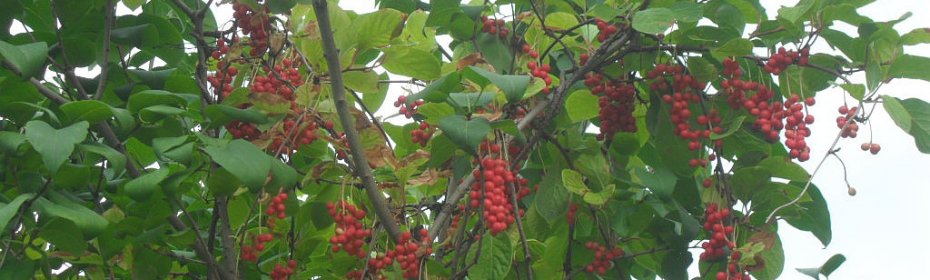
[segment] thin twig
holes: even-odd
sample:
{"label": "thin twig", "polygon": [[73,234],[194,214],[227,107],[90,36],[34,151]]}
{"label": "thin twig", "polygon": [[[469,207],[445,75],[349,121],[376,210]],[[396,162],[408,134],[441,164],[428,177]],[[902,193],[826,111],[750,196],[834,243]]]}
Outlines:
{"label": "thin twig", "polygon": [[115,15],[114,12],[112,0],[107,0],[105,8],[105,20],[103,44],[101,70],[97,88],[93,97],[94,100],[100,100],[102,97],[107,83],[108,75],[109,58],[111,37],[111,31]]}

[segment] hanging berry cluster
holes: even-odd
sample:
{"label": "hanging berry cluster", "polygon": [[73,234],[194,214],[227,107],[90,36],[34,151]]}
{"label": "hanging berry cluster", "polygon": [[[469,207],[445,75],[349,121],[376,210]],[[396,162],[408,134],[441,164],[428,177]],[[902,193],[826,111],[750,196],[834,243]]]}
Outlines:
{"label": "hanging berry cluster", "polygon": [[434,131],[426,121],[421,122],[417,128],[411,131],[411,142],[418,144],[422,147],[425,147],[432,136]]}
{"label": "hanging berry cluster", "polygon": [[595,73],[589,73],[584,82],[594,95],[599,96],[598,103],[599,107],[600,133],[596,138],[600,140],[608,140],[612,139],[613,135],[618,132],[637,132],[636,119],[633,115],[635,108],[635,97],[636,93],[635,89],[631,84],[609,79],[605,81],[602,75]]}
{"label": "hanging berry cluster", "polygon": [[365,239],[371,236],[371,230],[365,228],[361,221],[366,216],[366,212],[343,200],[341,200],[336,203],[328,203],[327,207],[329,214],[336,223],[335,235],[328,241],[332,244],[332,250],[334,253],[342,250],[351,255],[361,258],[365,258],[365,251],[361,248],[365,243]]}
{"label": "hanging berry cluster", "polygon": [[421,245],[429,244],[427,229],[421,229],[420,234],[421,240],[418,242],[411,240],[411,232],[403,232],[400,237],[399,243],[395,245],[395,249],[387,252],[387,256],[390,257],[393,255],[393,259],[397,261],[400,265],[402,270],[404,270],[403,277],[410,279],[414,279],[419,277],[420,264],[419,261],[420,256],[432,254],[432,247],[425,247],[425,252],[419,252]]}
{"label": "hanging berry cluster", "polygon": [[539,66],[536,61],[531,61],[527,63],[527,66],[530,71],[532,76],[542,79],[545,83],[546,87],[541,91],[545,94],[548,94],[550,91],[550,87],[552,83],[552,79],[549,74],[551,70],[551,66],[547,64],[543,64]]}
{"label": "hanging berry cluster", "polygon": [[776,53],[771,55],[764,67],[764,70],[775,75],[780,75],[788,66],[796,63],[803,66],[808,65],[809,59],[809,49],[805,48],[801,49],[800,52],[786,50],[784,47],[780,47]]}
{"label": "hanging berry cluster", "polygon": [[[742,73],[738,63],[728,57],[723,63],[725,68],[723,74],[729,78],[722,81],[721,85],[727,97],[728,102],[734,109],[745,108],[755,119],[753,125],[768,141],[777,141],[782,130],[785,130],[786,139],[785,144],[790,150],[790,157],[802,161],[807,161],[810,157],[810,149],[807,145],[805,139],[811,135],[811,131],[807,126],[814,122],[814,117],[807,114],[806,107],[815,105],[814,97],[808,97],[802,103],[800,96],[794,94],[789,97],[784,104],[779,101],[774,101],[775,93],[766,86],[757,82],[740,80]],[[756,92],[751,96],[747,97],[747,93]]]}
{"label": "hanging berry cluster", "polygon": [[275,239],[272,233],[274,231],[276,222],[275,218],[282,219],[286,218],[286,207],[284,203],[288,197],[288,193],[281,192],[272,199],[265,211],[265,213],[268,217],[266,220],[266,226],[269,230],[269,232],[260,234],[254,237],[253,236],[252,245],[243,245],[242,247],[241,258],[247,261],[257,262],[259,253],[265,250],[266,246],[265,244]]}
{"label": "hanging berry cluster", "polygon": [[[853,118],[858,111],[859,107],[855,106],[849,109],[846,105],[841,105],[838,110],[840,116],[837,117],[836,121],[837,127],[843,129],[841,135],[844,138],[856,138],[859,127],[857,123]],[[847,121],[849,123],[847,126]]]}
{"label": "hanging berry cluster", "polygon": [[296,261],[292,259],[287,262],[287,266],[283,266],[279,263],[275,264],[275,266],[271,274],[271,278],[274,280],[284,280],[289,278],[293,274],[295,270],[297,265]]}
{"label": "hanging berry cluster", "polygon": [[496,35],[505,40],[511,31],[505,26],[505,21],[502,19],[493,19],[486,16],[482,16],[481,19],[482,26],[481,31],[492,35]]}
{"label": "hanging berry cluster", "polygon": [[599,19],[595,19],[596,25],[599,31],[599,32],[596,38],[599,42],[603,42],[607,40],[611,36],[617,32],[618,30],[617,26],[612,25],[603,20],[598,18]]}
{"label": "hanging berry cluster", "polygon": [[[480,145],[480,151],[489,155],[481,161],[481,169],[474,171],[475,182],[471,186],[469,207],[476,208],[483,206],[483,217],[493,236],[504,230],[515,221],[513,206],[508,184],[513,184],[517,201],[530,194],[532,190],[528,185],[528,179],[518,177],[517,172],[509,169],[507,161],[503,159],[500,144],[491,144],[487,140]],[[507,150],[512,155],[520,153],[520,148],[512,145]],[[526,212],[520,208],[517,214],[521,216]]]}
{"label": "hanging berry cluster", "polygon": [[738,265],[739,260],[741,255],[738,251],[734,251],[731,255],[730,260],[727,266],[727,271],[721,271],[716,274],[715,277],[716,280],[750,280],[751,278],[748,271],[743,271]]}
{"label": "hanging berry cluster", "polygon": [[[675,127],[674,134],[685,140],[689,141],[688,146],[689,150],[696,151],[702,147],[701,142],[710,139],[711,133],[722,134],[723,130],[720,126],[721,120],[716,109],[711,109],[709,113],[698,115],[695,119],[696,127],[692,123],[692,117],[698,114],[692,114],[691,104],[699,104],[705,83],[684,72],[682,65],[657,64],[656,68],[647,73],[647,78],[651,80],[650,88],[654,91],[668,93],[661,96],[663,102],[670,104],[671,121]],[[692,158],[689,162],[691,167],[706,167],[708,163],[708,158]],[[719,139],[714,141],[714,146],[719,146],[723,143]],[[667,77],[671,77],[671,85],[669,81]]]}
{"label": "hanging berry cluster", "polygon": [[270,67],[263,67],[263,70],[268,74],[264,75],[257,75],[252,81],[251,90],[256,93],[271,94],[279,96],[288,101],[294,102],[296,98],[292,89],[303,85],[303,78],[294,64],[291,59],[283,59],[281,63]]}
{"label": "hanging berry cluster", "polygon": [[[268,32],[272,30],[267,9],[262,4],[260,12],[253,10],[250,6],[245,4],[236,3],[232,5],[234,10],[233,16],[237,26],[241,29],[242,33],[246,35],[250,35],[250,39],[249,43],[251,47],[250,55],[254,57],[263,54],[269,47]],[[260,0],[256,2],[262,2]]]}
{"label": "hanging berry cluster", "polygon": [[730,214],[730,208],[724,208],[718,209],[717,203],[709,203],[705,211],[706,219],[704,224],[704,228],[708,233],[710,241],[702,243],[702,247],[705,251],[700,254],[700,261],[712,261],[725,256],[727,250],[732,250],[736,247],[734,242],[729,240],[728,236],[732,235],[734,228],[732,225],[727,225]]}
{"label": "hanging berry cluster", "polygon": [[797,95],[793,95],[789,97],[785,103],[786,112],[785,129],[785,144],[789,149],[789,156],[802,162],[810,159],[810,148],[804,139],[811,135],[811,130],[806,126],[814,123],[814,116],[807,114],[805,106],[812,106],[815,102],[813,98],[809,97],[805,100],[803,105],[799,102],[801,98]]}
{"label": "hanging berry cluster", "polygon": [[217,42],[217,49],[213,51],[211,58],[218,61],[216,66],[217,70],[215,73],[207,77],[207,80],[214,89],[214,94],[218,96],[228,97],[232,90],[232,82],[234,78],[238,73],[238,68],[233,65],[228,65],[227,60],[221,60],[228,52],[229,48],[223,39],[219,39]]}
{"label": "hanging berry cluster", "polygon": [[399,107],[399,113],[403,114],[408,119],[412,118],[417,112],[417,108],[425,103],[422,99],[414,101],[409,104],[407,102],[407,96],[402,95],[393,103],[394,107]]}
{"label": "hanging berry cluster", "polygon": [[612,267],[612,262],[614,259],[622,257],[624,255],[624,251],[620,248],[616,246],[608,250],[608,248],[596,242],[590,241],[584,245],[587,249],[595,252],[595,259],[585,267],[586,271],[590,273],[596,273],[600,275],[605,275],[606,271]]}

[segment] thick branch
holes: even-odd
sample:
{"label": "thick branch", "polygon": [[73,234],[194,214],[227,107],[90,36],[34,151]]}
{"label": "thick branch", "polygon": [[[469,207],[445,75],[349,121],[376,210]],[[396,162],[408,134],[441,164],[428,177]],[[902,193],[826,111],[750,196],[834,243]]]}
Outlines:
{"label": "thick branch", "polygon": [[323,43],[324,53],[328,66],[329,74],[332,85],[332,96],[352,154],[356,169],[356,175],[361,178],[367,194],[373,206],[378,219],[393,240],[399,240],[400,230],[392,215],[382,192],[378,189],[370,167],[363,151],[362,146],[346,101],[344,85],[342,78],[342,73],[338,56],[338,50],[335,45],[332,29],[327,8],[328,4],[326,0],[314,0],[313,4]]}

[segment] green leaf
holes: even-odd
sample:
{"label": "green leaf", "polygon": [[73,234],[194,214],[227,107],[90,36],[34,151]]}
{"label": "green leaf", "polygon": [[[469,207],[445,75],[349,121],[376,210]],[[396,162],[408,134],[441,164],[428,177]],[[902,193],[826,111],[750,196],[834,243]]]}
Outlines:
{"label": "green leaf", "polygon": [[15,153],[22,144],[26,142],[26,138],[23,134],[7,131],[0,131],[0,152]]}
{"label": "green leaf", "polygon": [[427,102],[444,102],[447,98],[449,93],[455,91],[460,87],[459,83],[461,79],[461,75],[460,72],[453,72],[430,83],[418,93],[409,97],[407,102],[412,102],[413,100],[422,99]]}
{"label": "green leaf", "polygon": [[605,204],[613,196],[615,189],[615,184],[609,184],[603,188],[600,192],[588,192],[583,195],[583,200],[589,204],[597,206],[601,206]]}
{"label": "green leaf", "polygon": [[882,95],[883,105],[885,111],[889,114],[891,118],[901,129],[907,133],[910,133],[911,127],[913,121],[911,116],[907,110],[902,103],[900,99],[890,96],[886,95]]}
{"label": "green leaf", "polygon": [[106,158],[109,163],[107,167],[113,170],[115,174],[120,174],[125,170],[127,161],[126,156],[118,151],[110,147],[100,143],[94,143],[90,144],[81,144],[77,146],[84,151],[100,155]]}
{"label": "green leaf", "polygon": [[24,78],[37,75],[44,67],[48,52],[48,47],[45,42],[39,42],[20,45],[14,45],[0,40],[0,56],[18,69]]}
{"label": "green leaf", "polygon": [[727,131],[721,134],[712,133],[710,137],[711,140],[716,140],[720,139],[725,138],[740,130],[744,121],[747,117],[745,115],[741,115],[733,119],[728,121],[723,127],[727,127]]}
{"label": "green leaf", "polygon": [[901,36],[900,41],[901,45],[911,45],[926,44],[930,43],[930,28],[917,28]]}
{"label": "green leaf", "polygon": [[821,273],[827,276],[831,274],[837,269],[846,261],[846,257],[841,254],[836,254],[829,259],[821,266]]}
{"label": "green leaf", "polygon": [[666,8],[652,8],[636,12],[633,17],[633,28],[636,30],[644,33],[657,34],[663,33],[675,23],[676,15],[673,10]]}
{"label": "green leaf", "polygon": [[391,9],[384,9],[374,12],[361,15],[354,20],[350,29],[358,32],[358,46],[359,50],[385,46],[389,44],[392,37],[394,37],[395,31],[403,21],[404,15],[399,11]]}
{"label": "green leaf", "polygon": [[459,108],[467,109],[469,111],[473,111],[479,107],[483,107],[492,102],[497,94],[493,92],[480,92],[478,93],[450,93],[448,99],[448,103]]}
{"label": "green leaf", "polygon": [[652,192],[661,197],[670,197],[673,193],[678,180],[677,176],[672,171],[667,168],[653,168],[651,171],[644,168],[636,168],[635,172],[637,176],[645,186],[649,188]]}
{"label": "green leaf", "polygon": [[539,215],[551,225],[557,221],[565,215],[570,201],[569,196],[569,192],[560,184],[561,180],[558,173],[547,173],[540,183],[539,189],[534,198],[536,207],[535,208]]}
{"label": "green leaf", "polygon": [[841,84],[840,87],[846,91],[851,96],[857,100],[861,101],[864,97],[865,93],[865,86],[861,84]]}
{"label": "green leaf", "polygon": [[258,111],[252,108],[246,109],[241,109],[226,105],[220,104],[212,104],[207,106],[205,110],[207,116],[211,122],[210,127],[220,127],[234,120],[255,124],[266,124],[269,120],[265,115]]}
{"label": "green leaf", "polygon": [[280,14],[286,14],[297,4],[298,0],[274,0],[272,1],[267,1],[266,5],[268,9],[271,13]]}
{"label": "green leaf", "polygon": [[25,135],[33,147],[42,157],[43,161],[52,175],[57,172],[59,167],[66,161],[73,151],[76,144],[81,142],[86,138],[89,126],[85,121],[79,122],[65,128],[57,130],[46,123],[38,120],[34,120],[27,123],[25,127],[26,131]]}
{"label": "green leaf", "polygon": [[472,153],[476,153],[478,145],[484,140],[487,134],[491,132],[491,126],[487,119],[481,118],[475,118],[467,121],[464,116],[458,115],[451,115],[440,120],[438,125],[442,132],[454,143],[466,151]]}
{"label": "green leaf", "polygon": [[167,105],[173,107],[180,107],[186,104],[186,99],[181,95],[161,90],[145,90],[132,94],[129,98],[127,107],[132,113],[140,112],[142,109],[158,105]]}
{"label": "green leaf", "polygon": [[393,46],[383,50],[384,54],[382,65],[386,70],[394,74],[406,76],[422,80],[433,80],[440,77],[441,69],[441,62],[436,56],[429,52],[421,49],[397,46]]}
{"label": "green leaf", "polygon": [[473,66],[469,66],[470,69],[480,75],[486,78],[504,92],[508,102],[516,102],[522,100],[523,96],[531,80],[530,76],[524,75],[503,75],[491,72],[481,68]]}
{"label": "green leaf", "polygon": [[70,253],[74,255],[81,255],[87,247],[87,243],[84,239],[82,232],[80,230],[75,224],[68,220],[59,218],[53,218],[44,225],[39,232],[40,236],[54,245],[59,249]]}
{"label": "green leaf", "polygon": [[169,168],[161,168],[149,173],[145,174],[128,182],[124,187],[125,193],[133,199],[137,201],[147,201],[158,188],[161,183],[169,174]]}
{"label": "green leaf", "polygon": [[584,182],[584,179],[582,175],[576,171],[569,169],[563,169],[561,175],[562,173],[562,184],[569,192],[574,193],[580,195],[584,195],[590,191]]}
{"label": "green leaf", "polygon": [[749,40],[741,38],[736,38],[729,41],[720,47],[716,48],[711,51],[714,57],[722,61],[725,58],[746,55],[750,55],[752,52],[752,44]]}
{"label": "green leaf", "polygon": [[792,23],[795,23],[807,14],[817,1],[818,0],[801,0],[793,7],[788,7],[782,6],[778,11],[778,17],[787,20]]}
{"label": "green leaf", "polygon": [[574,123],[581,121],[590,119],[598,116],[599,112],[598,107],[599,109],[598,101],[599,97],[593,94],[588,89],[581,89],[573,92],[568,96],[565,102],[565,110],[570,120]]}
{"label": "green leaf", "polygon": [[888,96],[884,96],[884,105],[889,114],[898,126],[914,137],[917,148],[923,153],[930,153],[930,104],[922,100],[914,98],[910,98],[900,102],[896,98]]}
{"label": "green leaf", "polygon": [[[706,82],[716,80],[719,74],[715,66],[708,61],[704,58],[700,57],[690,57],[687,61],[689,70],[693,76],[697,78],[699,81]],[[678,2],[681,3],[686,3],[684,2]]]}
{"label": "green leaf", "polygon": [[[481,265],[475,265],[468,271],[468,275],[477,279],[504,279],[510,270],[512,260],[514,252],[512,248],[511,240],[507,234],[498,234],[497,236],[483,235],[480,247],[481,251],[477,261]],[[478,246],[473,246],[474,250],[471,250],[469,259],[474,258],[472,252],[476,253]]]}
{"label": "green leaf", "polygon": [[553,12],[555,13],[550,13],[545,16],[546,27],[555,30],[566,30],[571,28],[579,24],[578,20],[574,14],[563,12]]}
{"label": "green leaf", "polygon": [[107,226],[110,223],[100,215],[84,206],[63,198],[53,198],[54,202],[44,198],[38,198],[33,205],[43,215],[47,215],[51,217],[58,217],[66,219],[74,223],[84,234],[85,239],[93,238],[100,234]]}
{"label": "green leaf", "polygon": [[380,79],[377,73],[373,71],[345,71],[343,75],[345,86],[348,88],[364,94],[372,94],[380,92],[379,81]]}
{"label": "green leaf", "polygon": [[769,170],[761,167],[754,166],[736,170],[730,179],[730,186],[736,198],[745,201],[747,201],[751,199],[753,195],[767,185],[771,180],[772,175]]}
{"label": "green leaf", "polygon": [[681,22],[697,22],[703,18],[703,12],[701,7],[702,6],[694,2],[687,1],[683,2],[677,2],[671,6],[670,10],[671,9],[674,14],[676,19]]}
{"label": "green leaf", "polygon": [[[800,230],[811,232],[825,246],[829,245],[832,239],[832,233],[831,220],[827,203],[820,191],[815,185],[811,184],[807,193],[812,200],[808,202],[803,202],[798,204],[801,208],[796,215],[790,215],[783,218],[792,226]],[[803,187],[803,183],[792,182],[792,184],[799,185]]]}
{"label": "green leaf", "polygon": [[815,279],[820,279],[820,274],[824,275],[828,277],[841,265],[846,261],[846,257],[841,254],[835,254],[819,267],[811,268],[797,268],[796,270]]}
{"label": "green leaf", "polygon": [[808,180],[810,176],[805,169],[793,161],[783,156],[776,156],[767,158],[757,164],[757,166],[767,169],[773,177],[784,178],[793,181],[804,181]]}
{"label": "green leaf", "polygon": [[109,119],[114,116],[110,106],[100,101],[94,100],[83,100],[79,101],[68,102],[59,107],[70,119],[77,121],[86,121],[91,123],[95,123]]}
{"label": "green leaf", "polygon": [[782,272],[785,264],[785,260],[784,251],[779,237],[775,234],[775,239],[773,244],[771,247],[767,248],[760,253],[763,266],[762,268],[751,271],[751,274],[756,278],[760,280],[778,279]]}
{"label": "green leaf", "polygon": [[236,139],[225,145],[209,145],[204,148],[205,152],[217,163],[226,169],[251,189],[262,187],[271,169],[272,161],[275,159],[265,153],[257,147],[247,141],[240,139]]}
{"label": "green leaf", "polygon": [[513,57],[512,50],[509,43],[504,41],[498,36],[482,32],[477,35],[477,42],[478,48],[486,61],[493,66],[496,72],[501,73],[509,71]]}
{"label": "green leaf", "polygon": [[901,78],[918,79],[926,81],[930,81],[930,71],[927,71],[926,65],[930,65],[930,58],[926,57],[910,55],[903,55],[894,60],[889,70],[888,77]]}
{"label": "green leaf", "polygon": [[[18,196],[9,203],[4,205],[0,206],[0,230],[4,230],[9,222],[19,211],[20,206],[27,200],[33,198],[34,194],[28,193],[26,194],[22,194]],[[3,231],[3,234],[0,234],[0,236],[4,235],[8,231]]]}

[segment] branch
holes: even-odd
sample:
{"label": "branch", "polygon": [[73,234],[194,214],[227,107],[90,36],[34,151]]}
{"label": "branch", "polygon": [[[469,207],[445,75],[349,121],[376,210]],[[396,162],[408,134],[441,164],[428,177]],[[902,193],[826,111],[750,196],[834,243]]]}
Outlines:
{"label": "branch", "polygon": [[104,34],[102,56],[101,71],[97,88],[93,97],[96,101],[101,99],[105,89],[108,77],[109,55],[110,49],[111,33],[114,17],[114,12],[112,0],[107,0],[105,8],[105,19]]}
{"label": "branch", "polygon": [[342,78],[342,73],[338,56],[338,50],[335,45],[332,29],[327,8],[328,4],[326,0],[314,0],[312,4],[317,18],[324,50],[324,55],[327,61],[332,88],[332,94],[336,108],[352,153],[352,158],[355,163],[357,176],[361,178],[367,194],[373,206],[378,219],[393,240],[399,240],[400,234],[399,226],[394,220],[383,194],[378,188],[374,179],[371,169],[362,149],[362,146],[346,101],[344,85]]}

